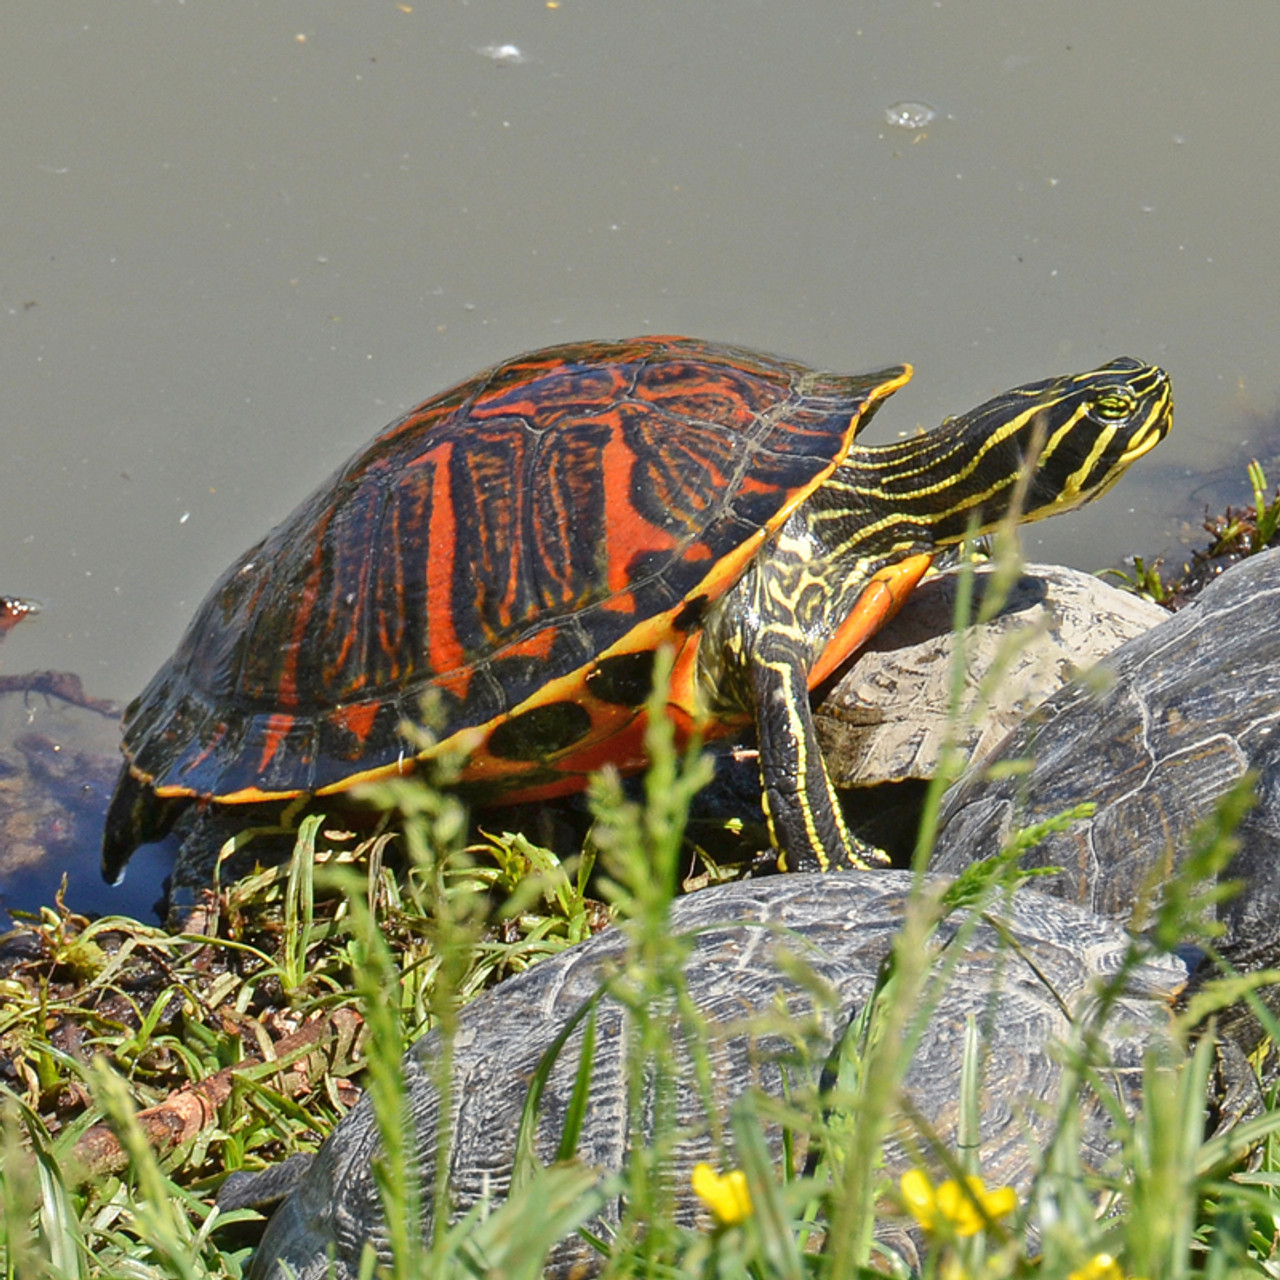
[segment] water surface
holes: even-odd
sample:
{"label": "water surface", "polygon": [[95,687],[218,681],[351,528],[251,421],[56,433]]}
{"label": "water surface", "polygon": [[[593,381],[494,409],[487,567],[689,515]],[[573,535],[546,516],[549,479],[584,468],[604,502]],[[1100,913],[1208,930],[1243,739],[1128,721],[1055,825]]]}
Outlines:
{"label": "water surface", "polygon": [[[94,693],[127,701],[161,663],[216,574],[393,415],[451,382],[521,349],[577,338],[667,330],[735,341],[847,371],[910,359],[918,372],[871,428],[877,439],[938,421],[1016,383],[1133,354],[1169,367],[1179,404],[1174,435],[1089,513],[1028,529],[1027,553],[1091,569],[1170,546],[1207,501],[1246,500],[1242,461],[1260,449],[1280,475],[1274,424],[1280,401],[1276,338],[1280,8],[1269,0],[1210,6],[1185,0],[1028,5],[1024,0],[900,0],[890,3],[653,0],[643,5],[534,0],[201,5],[174,0],[10,0],[0,43],[0,173],[3,491],[1,588],[45,603],[0,649],[0,669],[74,669]],[[921,129],[890,125],[885,112],[907,102],[935,112]]]}

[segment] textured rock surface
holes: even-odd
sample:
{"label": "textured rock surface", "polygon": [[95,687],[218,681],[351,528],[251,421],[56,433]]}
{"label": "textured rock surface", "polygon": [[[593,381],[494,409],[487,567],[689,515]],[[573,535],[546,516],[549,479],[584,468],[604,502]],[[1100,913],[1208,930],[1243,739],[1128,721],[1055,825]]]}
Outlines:
{"label": "textured rock surface", "polygon": [[[1087,574],[1058,566],[1029,565],[1012,587],[1000,612],[986,624],[967,626],[961,636],[965,675],[960,732],[957,742],[973,760],[987,754],[1035,707],[1080,671],[1169,616],[1166,611]],[[932,776],[949,729],[952,677],[958,650],[954,628],[957,573],[948,572],[926,580],[918,587],[897,618],[864,649],[816,710],[817,728],[833,783],[842,788]],[[978,569],[974,589],[977,596],[992,582],[990,568]]]}

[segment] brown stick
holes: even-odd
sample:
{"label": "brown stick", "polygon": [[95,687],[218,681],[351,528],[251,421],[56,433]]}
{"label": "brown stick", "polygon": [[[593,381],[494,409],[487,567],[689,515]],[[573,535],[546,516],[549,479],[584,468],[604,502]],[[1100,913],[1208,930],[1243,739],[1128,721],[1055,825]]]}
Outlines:
{"label": "brown stick", "polygon": [[[319,1018],[275,1042],[272,1058],[282,1060],[277,1083],[280,1091],[293,1098],[311,1089],[326,1072],[354,1062],[354,1043],[363,1019],[352,1009],[339,1009],[327,1017]],[[138,1112],[136,1117],[149,1144],[161,1154],[195,1138],[200,1131],[216,1123],[218,1108],[231,1094],[236,1076],[263,1063],[262,1057],[249,1057],[201,1081],[182,1087],[161,1103]],[[125,1169],[129,1156],[109,1124],[100,1123],[88,1129],[76,1143],[72,1159],[81,1177],[86,1180]]]}
{"label": "brown stick", "polygon": [[120,715],[119,705],[109,700],[96,698],[85,693],[80,678],[73,673],[56,671],[34,671],[19,675],[0,675],[0,694],[7,693],[41,694],[50,698],[55,698],[113,719]]}

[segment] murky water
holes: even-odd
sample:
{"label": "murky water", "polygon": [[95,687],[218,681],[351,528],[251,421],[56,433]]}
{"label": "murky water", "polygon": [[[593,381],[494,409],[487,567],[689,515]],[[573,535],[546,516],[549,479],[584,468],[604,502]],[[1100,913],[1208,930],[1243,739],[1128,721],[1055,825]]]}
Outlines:
{"label": "murky water", "polygon": [[[0,386],[4,458],[0,589],[41,599],[46,611],[8,637],[1,668],[77,670],[94,693],[126,700],[146,683],[219,570],[403,407],[500,357],[553,341],[660,329],[736,341],[846,370],[911,359],[918,373],[871,429],[881,437],[967,408],[1004,386],[1132,353],[1169,367],[1179,403],[1175,435],[1095,509],[1027,531],[1028,553],[1095,569],[1131,550],[1159,552],[1208,499],[1201,475],[1225,470],[1212,497],[1246,498],[1241,458],[1268,451],[1280,479],[1277,224],[1280,201],[1280,8],[1273,1],[1028,4],[1023,0],[852,2],[445,0],[204,4],[167,0],[8,0],[0,43]],[[885,113],[904,104],[936,113],[922,128],[892,126]]]}

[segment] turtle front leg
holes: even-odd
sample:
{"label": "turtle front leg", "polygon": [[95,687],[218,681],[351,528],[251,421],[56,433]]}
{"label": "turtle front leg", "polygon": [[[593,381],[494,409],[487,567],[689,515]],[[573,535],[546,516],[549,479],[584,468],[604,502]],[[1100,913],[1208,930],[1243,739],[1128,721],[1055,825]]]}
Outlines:
{"label": "turtle front leg", "polygon": [[869,869],[872,862],[886,864],[886,855],[862,842],[848,830],[822,757],[809,700],[806,655],[798,639],[776,629],[757,636],[749,664],[759,748],[764,810],[773,844],[780,850],[779,867],[785,871],[827,871],[834,867]]}

